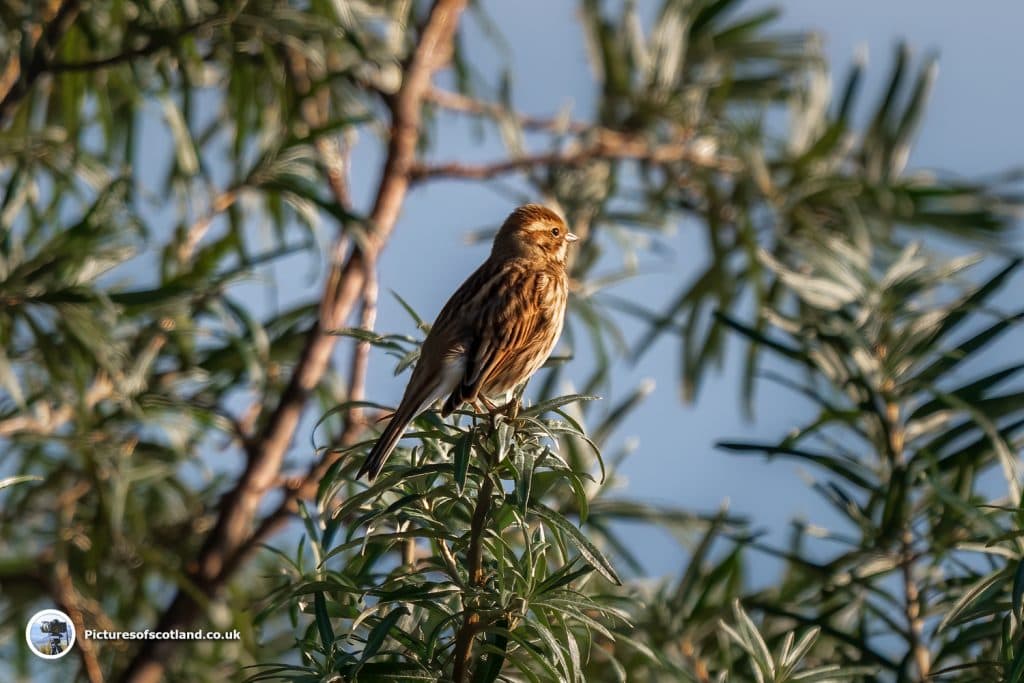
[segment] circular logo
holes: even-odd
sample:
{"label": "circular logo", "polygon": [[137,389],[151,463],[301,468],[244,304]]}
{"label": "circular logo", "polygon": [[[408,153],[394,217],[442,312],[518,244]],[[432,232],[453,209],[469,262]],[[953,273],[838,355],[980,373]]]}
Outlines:
{"label": "circular logo", "polygon": [[54,609],[47,609],[38,612],[32,616],[27,625],[25,633],[27,642],[31,651],[37,656],[46,659],[57,659],[66,655],[74,645],[76,638],[76,633],[74,625],[70,618],[64,612]]}

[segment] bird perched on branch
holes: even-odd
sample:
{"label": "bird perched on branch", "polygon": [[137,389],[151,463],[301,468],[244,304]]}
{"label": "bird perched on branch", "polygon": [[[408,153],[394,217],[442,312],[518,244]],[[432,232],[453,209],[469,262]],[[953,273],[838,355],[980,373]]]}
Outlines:
{"label": "bird perched on branch", "polygon": [[542,205],[527,204],[512,212],[498,231],[489,257],[456,291],[442,309],[421,347],[421,354],[397,410],[360,469],[358,476],[366,474],[371,481],[378,475],[409,424],[436,401],[445,398],[441,414],[446,416],[466,402],[494,408],[491,399],[501,397],[527,381],[546,361],[562,332],[568,292],[566,264],[569,244],[577,239],[558,215]]}

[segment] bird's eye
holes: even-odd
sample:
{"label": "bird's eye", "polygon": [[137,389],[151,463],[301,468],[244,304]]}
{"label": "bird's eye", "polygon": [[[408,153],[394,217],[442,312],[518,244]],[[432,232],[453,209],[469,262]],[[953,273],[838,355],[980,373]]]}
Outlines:
{"label": "bird's eye", "polygon": [[560,234],[560,230],[557,228],[553,228],[551,232],[552,235],[557,237]]}

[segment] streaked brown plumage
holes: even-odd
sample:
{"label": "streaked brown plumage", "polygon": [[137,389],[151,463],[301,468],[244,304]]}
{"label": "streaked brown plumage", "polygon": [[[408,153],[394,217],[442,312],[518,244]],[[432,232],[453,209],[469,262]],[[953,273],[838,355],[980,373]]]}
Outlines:
{"label": "streaked brown plumage", "polygon": [[496,236],[489,258],[463,283],[444,306],[423,343],[420,356],[397,410],[358,473],[375,479],[411,421],[438,399],[446,398],[441,412],[445,417],[464,403],[478,403],[502,396],[528,380],[546,361],[561,334],[568,292],[566,261],[568,246],[576,238],[557,214],[541,205],[531,204],[518,207],[506,220]]}

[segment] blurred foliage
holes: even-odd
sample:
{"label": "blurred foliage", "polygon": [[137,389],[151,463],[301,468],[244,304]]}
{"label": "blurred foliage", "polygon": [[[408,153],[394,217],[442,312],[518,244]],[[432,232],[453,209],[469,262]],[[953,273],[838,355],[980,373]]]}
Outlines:
{"label": "blurred foliage", "polygon": [[[177,588],[201,596],[205,629],[241,629],[242,642],[182,642],[168,663],[168,680],[436,680],[464,666],[473,681],[799,681],[1024,681],[1022,504],[1018,460],[1024,429],[1021,363],[993,369],[984,355],[1024,314],[992,303],[1019,284],[1018,261],[1005,260],[1020,199],[1012,176],[978,181],[906,168],[935,75],[933,58],[916,65],[900,45],[881,94],[864,97],[864,64],[854,64],[834,96],[828,66],[813,35],[778,31],[775,10],[745,10],[739,0],[579,1],[579,20],[593,65],[594,116],[529,117],[517,110],[513,73],[479,73],[465,31],[501,32],[475,2],[452,50],[451,77],[458,91],[427,98],[421,157],[444,156],[436,134],[457,115],[475,117],[507,147],[508,159],[489,168],[420,164],[413,186],[453,176],[560,206],[582,240],[573,264],[573,298],[561,355],[539,376],[518,415],[424,415],[379,481],[370,486],[351,480],[374,429],[346,444],[348,408],[382,409],[350,395],[351,370],[331,370],[312,393],[318,426],[303,424],[289,453],[285,475],[317,458],[339,457],[292,522],[303,541],[277,536],[212,600],[190,583],[192,565],[228,490],[276,409],[320,311],[317,295],[283,306],[262,306],[251,280],[303,274],[320,289],[334,234],[360,244],[370,211],[338,194],[336,160],[362,144],[379,156],[390,143],[389,110],[431,5],[408,0],[93,0],[0,3],[0,589],[0,678],[46,676],[22,646],[25,618],[42,605],[75,609],[91,627],[122,630],[152,628]],[[789,543],[779,547],[739,515],[646,504],[625,496],[618,467],[634,448],[619,429],[651,387],[612,387],[611,377],[666,335],[678,337],[680,393],[695,401],[707,372],[721,362],[729,331],[747,341],[744,399],[753,408],[758,377],[793,389],[809,410],[779,442],[723,441],[729,453],[798,460],[812,470],[824,520],[794,522]],[[661,301],[635,302],[613,289],[671,253],[674,227],[701,231],[707,252]],[[675,579],[650,579],[629,537],[638,524],[666,530],[688,549]],[[69,656],[63,678],[118,680],[134,649],[121,641]],[[343,351],[367,341],[396,357],[399,372],[417,360],[418,338],[346,328]],[[779,573],[752,582],[748,564],[753,555],[769,557]],[[936,236],[951,251],[982,250],[977,257],[951,260],[930,250]],[[627,336],[623,315],[643,321],[642,334]]]}
{"label": "blurred foliage", "polygon": [[[634,358],[644,353],[656,336],[668,332],[679,334],[683,396],[693,400],[705,374],[722,359],[724,330],[710,321],[711,310],[738,311],[750,294],[758,307],[774,304],[784,291],[772,270],[761,267],[755,253],[760,246],[781,258],[791,237],[827,233],[853,238],[865,234],[882,244],[891,244],[908,230],[931,229],[974,240],[1007,234],[1022,197],[1001,183],[983,184],[927,173],[903,174],[937,69],[931,57],[913,75],[908,48],[899,45],[886,89],[861,126],[863,64],[854,65],[833,102],[828,69],[814,36],[773,32],[777,10],[735,15],[735,0],[696,3],[664,1],[653,26],[645,35],[637,4],[626,3],[618,15],[601,12],[602,2],[584,2],[584,23],[602,88],[598,121],[603,126],[661,144],[678,143],[690,152],[674,163],[593,163],[585,171],[553,169],[538,184],[555,195],[572,215],[585,214],[592,228],[616,236],[615,246],[645,244],[636,235],[693,217],[708,246],[706,261],[662,308],[653,310],[611,297],[606,303],[649,321],[649,332],[632,344]],[[581,278],[596,261],[604,243],[593,241],[583,247],[580,266]],[[748,398],[758,365],[757,347],[750,347],[744,390]],[[782,114],[789,120],[780,131]]]}
{"label": "blurred foliage", "polygon": [[[725,442],[719,445],[735,453],[799,459],[818,473],[812,486],[841,522],[834,531],[797,525],[788,548],[771,550],[788,563],[781,584],[752,596],[747,605],[762,605],[774,615],[800,619],[840,633],[870,634],[870,639],[844,641],[832,655],[832,662],[875,662],[901,680],[912,677],[916,658],[925,656],[935,677],[947,673],[959,680],[1018,680],[1024,664],[1017,656],[1020,625],[1020,595],[1010,597],[1020,558],[1016,530],[1020,525],[1021,484],[1018,463],[1024,414],[1023,395],[1013,381],[1024,365],[976,370],[977,360],[1024,312],[1001,312],[989,303],[1018,270],[1019,261],[1012,262],[978,285],[967,284],[960,274],[978,260],[977,256],[948,261],[926,254],[915,244],[881,258],[868,246],[829,240],[796,245],[800,265],[783,264],[762,252],[762,262],[784,282],[797,305],[764,310],[769,326],[762,333],[727,317],[725,323],[784,358],[794,372],[772,372],[767,376],[812,401],[820,411],[777,443]],[[970,593],[983,581],[992,592],[1003,591],[1000,609]],[[1003,474],[996,495],[984,475],[993,469]],[[810,538],[828,539],[830,551]]]}

